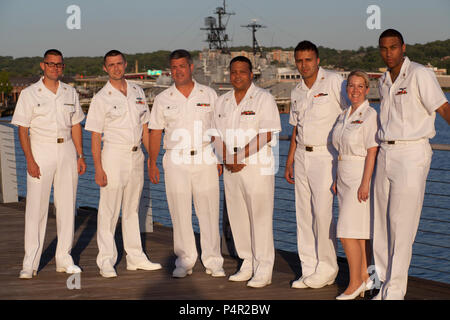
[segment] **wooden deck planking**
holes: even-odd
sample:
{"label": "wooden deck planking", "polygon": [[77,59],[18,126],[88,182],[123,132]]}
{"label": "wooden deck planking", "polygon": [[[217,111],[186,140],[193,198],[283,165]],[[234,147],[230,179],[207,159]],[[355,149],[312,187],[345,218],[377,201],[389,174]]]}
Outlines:
{"label": "wooden deck planking", "polygon": [[[121,299],[220,300],[332,300],[345,289],[348,278],[346,261],[340,259],[340,270],[336,284],[320,289],[290,289],[290,283],[297,278],[300,271],[300,265],[297,254],[277,250],[272,285],[260,289],[248,288],[245,282],[231,282],[224,278],[214,278],[206,274],[199,259],[196,263],[193,274],[182,279],[174,279],[171,275],[174,265],[175,257],[173,253],[172,229],[155,224],[153,233],[142,234],[144,248],[151,260],[162,264],[164,269],[155,271],[127,271],[120,230],[120,220],[116,234],[119,254],[117,269],[118,278],[108,279],[100,277],[96,263],[97,248],[96,239],[96,214],[80,212],[76,220],[76,228],[72,255],[75,261],[82,269],[80,290],[68,290],[66,282],[70,275],[63,273],[56,273],[54,257],[56,246],[56,222],[53,216],[49,215],[45,244],[38,276],[30,280],[18,279],[23,257],[24,207],[23,202],[13,204],[0,204],[0,299],[61,299],[65,300],[82,299],[92,300],[101,299]],[[448,284],[410,277],[407,299],[450,299],[450,285]],[[225,255],[224,268],[228,276],[238,269],[238,261]]]}

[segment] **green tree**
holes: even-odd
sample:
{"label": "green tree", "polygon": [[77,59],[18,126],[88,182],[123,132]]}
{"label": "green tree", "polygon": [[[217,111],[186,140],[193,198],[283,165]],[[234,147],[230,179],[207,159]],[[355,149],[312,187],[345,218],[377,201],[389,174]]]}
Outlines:
{"label": "green tree", "polygon": [[7,100],[8,95],[10,94],[13,88],[9,80],[9,76],[8,72],[4,71],[0,71],[0,95],[8,101]]}

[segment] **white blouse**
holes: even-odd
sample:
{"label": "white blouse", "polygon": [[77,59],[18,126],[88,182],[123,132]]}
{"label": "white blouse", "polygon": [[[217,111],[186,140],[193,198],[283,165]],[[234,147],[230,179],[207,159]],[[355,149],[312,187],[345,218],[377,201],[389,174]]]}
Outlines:
{"label": "white blouse", "polygon": [[340,114],[334,127],[332,134],[332,139],[333,145],[339,153],[339,155],[365,157],[368,149],[379,145],[376,136],[378,128],[378,121],[376,112],[369,104],[366,99],[350,116],[351,107],[349,107]]}

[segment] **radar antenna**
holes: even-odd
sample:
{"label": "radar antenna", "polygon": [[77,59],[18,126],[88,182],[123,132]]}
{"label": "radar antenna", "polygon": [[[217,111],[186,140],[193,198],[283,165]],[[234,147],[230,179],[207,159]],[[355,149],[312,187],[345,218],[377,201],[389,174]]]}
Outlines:
{"label": "radar antenna", "polygon": [[[223,7],[217,7],[214,13],[218,16],[217,21],[215,17],[209,16],[205,18],[205,28],[200,29],[208,31],[207,37],[208,38],[204,41],[209,43],[209,49],[215,49],[219,50],[224,53],[229,53],[228,43],[226,43],[230,40],[226,32],[226,27],[228,23],[230,16],[236,14],[233,12],[226,12],[226,2],[227,1],[223,0]],[[224,20],[226,16],[226,22]]]}

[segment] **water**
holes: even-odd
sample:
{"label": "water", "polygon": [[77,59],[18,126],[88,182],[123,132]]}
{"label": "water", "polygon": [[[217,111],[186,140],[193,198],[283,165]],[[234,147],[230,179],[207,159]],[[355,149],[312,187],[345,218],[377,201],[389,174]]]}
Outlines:
{"label": "water", "polygon": [[[413,250],[413,256],[410,271],[410,275],[428,279],[450,283],[450,248],[448,244],[450,239],[450,151],[434,151],[433,158],[427,184],[422,216]],[[276,175],[275,186],[274,229],[275,248],[295,252],[297,251],[296,238],[296,226],[294,192],[293,186],[287,183],[284,178],[284,165],[289,147],[289,141],[280,141],[279,148],[279,161],[280,167]],[[87,166],[87,171],[79,180],[79,186],[77,198],[77,208],[83,206],[98,208],[99,189],[94,180],[94,169],[90,147],[90,133],[83,130],[83,143]],[[164,176],[161,164],[161,153],[158,159],[158,163],[161,171],[161,182],[157,185],[150,185],[146,168],[144,173],[146,177],[143,194],[143,198],[151,195],[154,221],[172,227],[166,200],[164,185]],[[18,185],[19,196],[26,197],[26,166],[25,159],[18,140],[16,128],[15,132]],[[432,139],[431,143],[450,144],[450,127],[438,114],[436,120],[436,137]],[[282,130],[281,135],[290,135],[293,127],[288,124],[289,115],[281,114]],[[193,225],[195,232],[199,231],[197,218],[193,214]],[[339,256],[345,256],[340,243],[337,251]],[[337,218],[337,199],[334,201],[334,217]],[[223,195],[222,191],[220,207],[221,211],[223,207]],[[223,182],[221,178],[220,187],[223,192]],[[450,100],[450,93],[446,93],[446,98]],[[372,104],[377,110],[379,104]]]}

